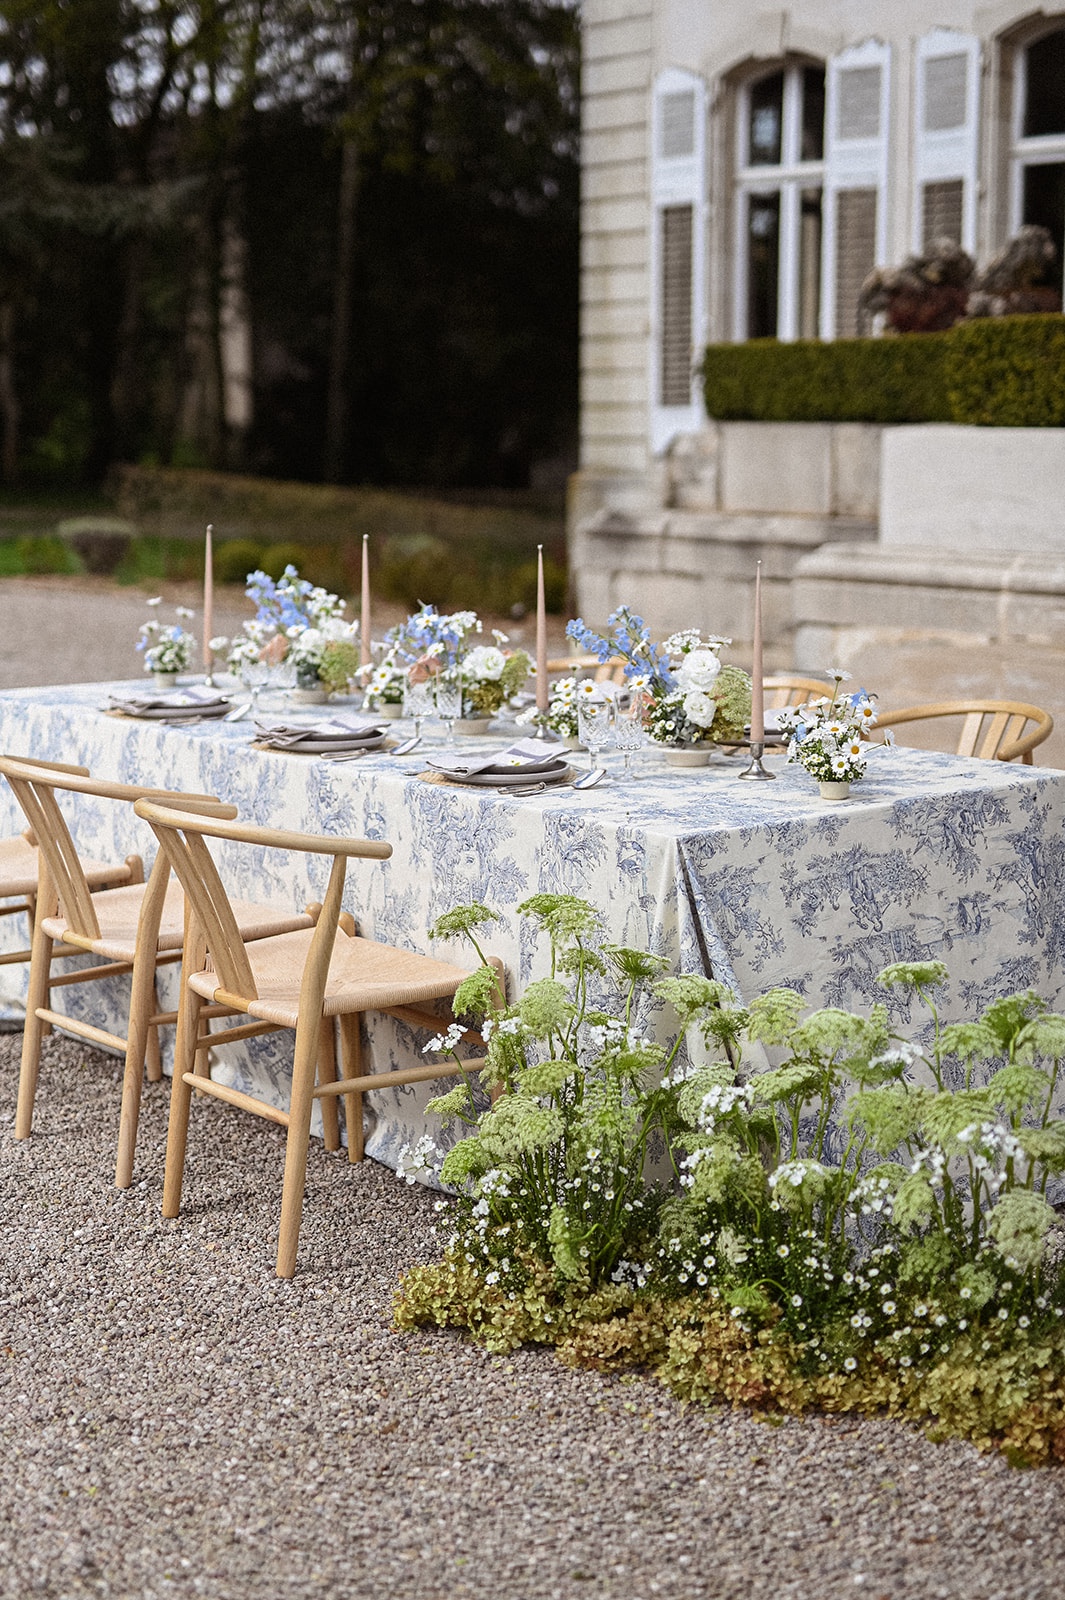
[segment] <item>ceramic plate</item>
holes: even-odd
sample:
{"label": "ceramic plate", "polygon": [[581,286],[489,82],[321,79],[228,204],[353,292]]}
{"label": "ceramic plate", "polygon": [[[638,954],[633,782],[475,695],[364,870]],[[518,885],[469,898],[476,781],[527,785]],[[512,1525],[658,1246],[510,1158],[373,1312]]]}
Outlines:
{"label": "ceramic plate", "polygon": [[568,780],[573,774],[573,769],[567,764],[561,762],[548,766],[540,765],[533,769],[507,769],[496,772],[481,772],[465,775],[438,772],[437,776],[444,776],[453,782],[497,788],[511,786],[527,786],[534,783],[554,784]]}
{"label": "ceramic plate", "polygon": [[387,733],[380,733],[369,737],[355,738],[308,738],[294,745],[271,745],[268,739],[257,735],[255,742],[267,749],[273,749],[281,753],[310,754],[345,753],[364,750],[368,751],[380,748],[389,737]]}
{"label": "ceramic plate", "polygon": [[173,705],[165,707],[155,707],[138,710],[117,705],[110,708],[122,714],[140,720],[176,720],[182,718],[206,719],[223,717],[233,709],[232,703],[226,702],[219,704],[202,704],[192,701],[175,700]]}

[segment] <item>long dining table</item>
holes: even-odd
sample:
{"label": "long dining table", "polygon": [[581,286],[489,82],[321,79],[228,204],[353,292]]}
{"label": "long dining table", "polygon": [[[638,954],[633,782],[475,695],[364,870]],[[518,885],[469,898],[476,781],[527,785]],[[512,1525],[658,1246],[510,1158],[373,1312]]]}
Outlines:
{"label": "long dining table", "polygon": [[[429,924],[453,905],[479,900],[500,914],[485,941],[505,961],[512,995],[545,971],[546,951],[516,909],[531,894],[560,891],[583,897],[599,909],[609,941],[651,949],[680,971],[713,975],[744,1000],[779,984],[796,988],[814,1005],[862,1009],[885,1000],[899,1025],[916,1025],[904,993],[878,985],[879,970],[895,961],[942,959],[952,975],[939,1007],[944,1021],[969,1019],[998,994],[1031,987],[1056,1008],[1065,1004],[1065,772],[903,749],[875,751],[864,779],[845,802],[823,802],[811,777],[776,754],[766,762],[776,781],[740,782],[745,754],[716,755],[705,769],[672,769],[654,747],[638,755],[628,776],[608,752],[606,781],[585,792],[562,786],[522,797],[426,777],[424,756],[443,736],[433,733],[406,756],[384,749],[344,763],[296,753],[255,749],[252,723],[216,721],[180,726],[108,714],[109,695],[138,687],[127,682],[0,691],[0,750],[85,765],[98,777],[215,794],[237,805],[241,819],[313,833],[387,839],[394,851],[387,862],[352,863],[346,901],[365,935],[463,961],[462,946],[429,943]],[[403,1147],[438,1127],[424,1108],[434,1086],[396,1086],[368,1098],[367,1154],[396,1167]],[[316,858],[241,849],[242,894],[295,906],[322,897],[328,863]],[[153,837],[129,808],[72,796],[70,810],[78,846],[94,856],[152,855]],[[218,1052],[215,1073],[243,1090],[284,1105],[292,1039],[281,1033]],[[375,1070],[410,1062],[424,1042],[399,1021],[369,1017],[368,1059]],[[93,1006],[92,1019],[111,1027],[126,1003],[118,980],[64,991],[64,1004]],[[2,1015],[16,1023],[25,992],[25,968],[0,967]],[[24,824],[11,796],[0,792],[0,831],[17,832]],[[672,1017],[652,1003],[642,1019],[647,1028],[668,1034]],[[174,968],[164,968],[162,999],[173,998]],[[499,740],[514,739],[514,725],[500,725]],[[6,918],[0,936],[22,938]]]}

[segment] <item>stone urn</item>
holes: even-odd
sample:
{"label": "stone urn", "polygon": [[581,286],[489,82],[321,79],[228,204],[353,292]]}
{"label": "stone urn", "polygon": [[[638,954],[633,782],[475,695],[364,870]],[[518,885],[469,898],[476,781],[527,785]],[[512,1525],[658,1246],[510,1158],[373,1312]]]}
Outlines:
{"label": "stone urn", "polygon": [[845,800],[849,797],[851,785],[849,781],[818,781],[819,792],[822,799],[828,801],[840,801]]}
{"label": "stone urn", "polygon": [[666,764],[672,767],[690,769],[707,767],[709,763],[711,752],[708,746],[695,745],[686,747],[666,747],[664,752]]}

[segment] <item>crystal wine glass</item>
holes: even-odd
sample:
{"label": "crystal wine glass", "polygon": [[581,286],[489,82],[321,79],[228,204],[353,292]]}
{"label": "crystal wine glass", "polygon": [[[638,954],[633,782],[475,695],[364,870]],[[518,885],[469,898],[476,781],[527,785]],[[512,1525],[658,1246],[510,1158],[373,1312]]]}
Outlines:
{"label": "crystal wine glass", "polygon": [[591,768],[597,767],[599,754],[611,741],[611,730],[614,717],[613,699],[603,692],[592,696],[579,695],[577,702],[578,735],[581,743],[589,752]]}
{"label": "crystal wine glass", "polygon": [[614,744],[623,754],[623,773],[629,775],[631,756],[642,748],[646,740],[645,721],[645,701],[642,693],[635,691],[630,696],[627,706],[616,708],[614,726]]}
{"label": "crystal wine glass", "polygon": [[258,716],[259,706],[259,696],[269,680],[273,669],[270,663],[259,658],[242,661],[239,669],[241,682],[251,695],[249,713],[253,720]]}
{"label": "crystal wine glass", "polygon": [[462,685],[460,680],[450,678],[445,674],[440,674],[435,678],[434,691],[437,717],[444,722],[447,730],[446,744],[454,745],[454,724],[462,715]]}
{"label": "crystal wine glass", "polygon": [[421,738],[421,722],[433,714],[433,703],[432,684],[428,681],[414,683],[405,677],[403,684],[402,712],[404,717],[413,720],[415,738]]}

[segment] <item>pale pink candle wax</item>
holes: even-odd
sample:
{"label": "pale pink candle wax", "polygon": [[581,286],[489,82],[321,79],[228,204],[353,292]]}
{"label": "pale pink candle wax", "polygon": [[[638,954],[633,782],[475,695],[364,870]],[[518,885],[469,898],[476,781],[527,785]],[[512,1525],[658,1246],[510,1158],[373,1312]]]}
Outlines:
{"label": "pale pink candle wax", "polygon": [[549,705],[549,692],[547,658],[546,611],[543,554],[543,545],[538,545],[537,581],[536,640],[535,646],[536,654],[536,705],[539,712],[546,713]]}
{"label": "pale pink candle wax", "polygon": [[751,744],[764,744],[764,697],[761,592],[761,561],[756,566],[752,656],[752,683]]}
{"label": "pale pink candle wax", "polygon": [[360,662],[363,668],[371,664],[371,600],[369,574],[368,535],[364,535],[362,543],[360,636]]}
{"label": "pale pink candle wax", "polygon": [[212,668],[212,657],[210,647],[210,641],[213,636],[213,524],[206,527],[203,602],[203,628],[202,643],[204,670],[209,675]]}

